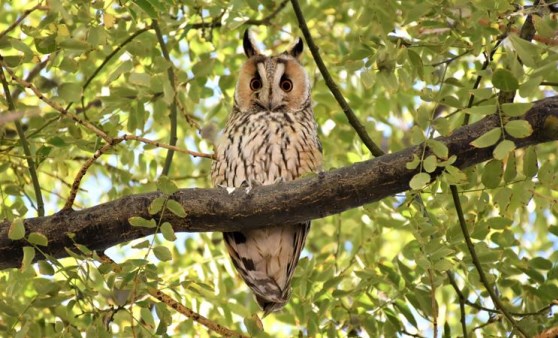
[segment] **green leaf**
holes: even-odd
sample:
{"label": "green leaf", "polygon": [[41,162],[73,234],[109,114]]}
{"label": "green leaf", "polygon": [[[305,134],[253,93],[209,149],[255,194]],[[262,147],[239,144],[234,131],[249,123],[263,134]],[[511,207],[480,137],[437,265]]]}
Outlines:
{"label": "green leaf", "polygon": [[504,181],[506,182],[510,182],[516,178],[517,174],[516,156],[515,153],[511,153],[508,158],[506,163],[504,175]]}
{"label": "green leaf", "polygon": [[155,327],[155,321],[151,310],[147,308],[143,307],[140,310],[140,316],[141,320],[145,323],[150,327]]}
{"label": "green leaf", "polygon": [[420,158],[415,154],[413,154],[413,160],[409,162],[406,163],[406,168],[410,170],[416,169],[420,164]]}
{"label": "green leaf", "polygon": [[157,259],[161,260],[162,261],[167,261],[172,260],[172,254],[168,248],[164,246],[158,246],[153,249],[153,252]]}
{"label": "green leaf", "polygon": [[158,181],[157,184],[157,188],[163,193],[167,195],[171,195],[177,191],[178,191],[178,188],[175,183],[166,176],[161,176]]}
{"label": "green leaf", "polygon": [[488,223],[491,229],[500,230],[504,229],[508,227],[514,223],[511,219],[503,217],[493,217],[485,221]]}
{"label": "green leaf", "polygon": [[523,174],[527,177],[533,177],[537,174],[538,170],[537,156],[534,147],[528,147],[525,151],[523,158]]}
{"label": "green leaf", "polygon": [[482,135],[470,143],[472,145],[477,148],[483,148],[491,146],[497,143],[501,136],[501,128],[497,127],[495,127],[486,133]]}
{"label": "green leaf", "polygon": [[425,185],[429,183],[431,179],[430,175],[427,173],[419,173],[415,175],[414,175],[409,184],[411,188],[411,189],[416,190],[422,189]]}
{"label": "green leaf", "polygon": [[507,122],[504,127],[505,131],[511,136],[517,138],[524,138],[530,136],[533,132],[533,131],[532,127],[528,121],[524,120],[513,120],[508,122]]}
{"label": "green leaf", "polygon": [[153,218],[148,220],[141,217],[133,216],[128,219],[129,222],[131,226],[140,227],[151,228],[155,228],[156,226],[156,222]]}
{"label": "green leaf", "polygon": [[533,107],[533,103],[505,103],[501,105],[502,112],[506,115],[512,117],[516,117],[524,115],[527,111]]}
{"label": "green leaf", "polygon": [[156,198],[149,204],[148,211],[150,215],[154,215],[160,212],[161,211],[166,200],[166,197],[162,196],[160,196]]}
{"label": "green leaf", "polygon": [[158,17],[157,12],[150,2],[146,0],[133,0],[134,3],[139,7],[147,14],[153,19],[157,19]]}
{"label": "green leaf", "polygon": [[435,171],[437,167],[437,157],[434,155],[428,155],[423,162],[423,168],[427,173],[431,173]]}
{"label": "green leaf", "polygon": [[168,241],[174,241],[176,240],[176,236],[173,229],[171,224],[168,222],[164,222],[162,225],[160,230],[163,235],[164,238]]}
{"label": "green leaf", "polygon": [[508,37],[522,62],[528,67],[533,67],[537,64],[535,60],[539,58],[539,50],[537,46],[523,39],[515,34],[510,34]]}
{"label": "green leaf", "polygon": [[29,234],[28,239],[27,239],[29,243],[34,244],[41,246],[46,246],[48,245],[48,241],[47,237],[43,234],[38,232],[33,232]]}
{"label": "green leaf", "polygon": [[128,82],[131,84],[140,85],[138,86],[148,87],[150,84],[150,79],[151,79],[149,75],[145,73],[130,73],[129,77],[128,78]]}
{"label": "green leaf", "polygon": [[446,145],[442,142],[437,140],[431,139],[427,140],[426,143],[437,157],[443,159],[447,159],[449,154],[449,151]]}
{"label": "green leaf", "polygon": [[515,150],[516,147],[514,142],[509,140],[503,140],[503,141],[499,143],[493,151],[493,155],[495,159],[499,160],[503,160],[511,151]]}
{"label": "green leaf", "polygon": [[0,313],[3,313],[11,317],[18,317],[19,315],[18,311],[17,311],[11,306],[2,300],[0,298]]}
{"label": "green leaf", "polygon": [[444,272],[450,270],[454,268],[454,262],[453,264],[450,260],[443,258],[441,259],[435,263],[434,262],[433,268],[436,270]]}
{"label": "green leaf", "polygon": [[181,218],[182,218],[186,217],[186,213],[184,209],[181,204],[174,200],[170,199],[169,199],[166,204],[166,208],[172,212],[172,213]]}
{"label": "green leaf", "polygon": [[487,105],[485,106],[478,106],[465,109],[463,112],[467,114],[474,115],[479,115],[483,116],[490,115],[494,114],[496,111],[496,106],[494,105]]}
{"label": "green leaf", "polygon": [[497,69],[492,76],[492,82],[495,87],[501,90],[506,91],[512,91],[518,89],[519,85],[518,81],[511,72],[505,69]]}
{"label": "green leaf", "polygon": [[51,264],[44,260],[39,260],[41,261],[38,261],[39,272],[44,275],[48,275],[50,276],[54,275],[55,272],[54,269]]}
{"label": "green leaf", "polygon": [[420,144],[426,140],[423,130],[421,130],[419,126],[416,125],[411,128],[411,141],[412,145],[416,145]]}
{"label": "green leaf", "polygon": [[30,246],[24,246],[23,249],[23,256],[21,268],[22,271],[26,271],[31,265],[35,256],[35,248]]}
{"label": "green leaf", "polygon": [[497,160],[490,160],[485,166],[483,170],[481,180],[484,185],[488,188],[494,188],[498,187],[501,181],[503,172],[503,165],[501,161]]}
{"label": "green leaf", "polygon": [[71,82],[67,82],[60,85],[58,91],[61,98],[68,102],[74,102],[79,101],[80,98],[82,93],[82,87],[80,84]]}
{"label": "green leaf", "polygon": [[22,239],[25,235],[25,229],[22,218],[16,218],[11,224],[9,229],[8,232],[8,238],[12,240],[18,240]]}
{"label": "green leaf", "polygon": [[529,265],[534,268],[536,269],[545,270],[550,270],[553,266],[552,262],[547,259],[540,257],[535,257],[529,261]]}
{"label": "green leaf", "polygon": [[149,247],[150,245],[150,241],[148,240],[144,240],[138,243],[133,245],[132,248],[137,249],[144,249]]}

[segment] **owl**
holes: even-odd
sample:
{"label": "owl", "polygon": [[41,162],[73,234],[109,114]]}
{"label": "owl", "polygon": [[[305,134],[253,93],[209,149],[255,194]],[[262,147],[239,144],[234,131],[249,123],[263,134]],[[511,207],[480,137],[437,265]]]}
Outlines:
{"label": "owl", "polygon": [[[261,54],[253,42],[248,31],[244,32],[243,47],[247,59],[240,70],[234,96],[234,105],[222,135],[216,143],[216,158],[212,166],[212,181],[215,186],[237,187],[272,184],[283,181],[293,180],[307,173],[321,171],[322,153],[312,108],[309,77],[300,62],[300,56],[303,50],[303,43],[300,39],[284,53],[271,57]],[[223,238],[236,270],[255,295],[256,300],[266,315],[283,308],[290,296],[290,284],[310,227],[310,222],[294,224],[281,224],[251,231],[224,232]]]}

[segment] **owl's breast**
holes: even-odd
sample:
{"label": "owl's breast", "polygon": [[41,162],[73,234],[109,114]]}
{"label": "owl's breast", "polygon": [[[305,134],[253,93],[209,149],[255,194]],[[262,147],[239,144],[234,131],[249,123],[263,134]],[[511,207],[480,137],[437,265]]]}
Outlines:
{"label": "owl's breast", "polygon": [[234,186],[239,186],[244,182],[253,182],[265,185],[274,183],[280,178],[287,180],[292,180],[306,173],[320,170],[321,164],[321,154],[315,124],[313,120],[306,122],[298,120],[286,113],[272,113],[266,112],[254,114],[237,122],[231,120],[216,148],[217,158],[213,165],[212,176],[215,185]]}

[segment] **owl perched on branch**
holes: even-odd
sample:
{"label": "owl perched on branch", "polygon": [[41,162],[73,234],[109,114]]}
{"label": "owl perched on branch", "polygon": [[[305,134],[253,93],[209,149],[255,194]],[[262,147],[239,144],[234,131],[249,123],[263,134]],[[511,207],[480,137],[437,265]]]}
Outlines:
{"label": "owl perched on branch", "polygon": [[[304,45],[300,38],[290,49],[279,55],[269,57],[261,54],[251,39],[248,30],[244,33],[243,46],[247,59],[241,68],[234,96],[234,106],[222,135],[216,146],[216,157],[212,169],[213,185],[231,187],[273,184],[282,181],[293,180],[306,173],[320,171],[322,162],[321,145],[317,135],[317,128],[312,109],[309,78],[299,60]],[[242,278],[255,294],[258,303],[266,315],[283,307],[289,299],[291,281],[309,230],[310,222],[295,224],[278,224],[272,227],[248,231],[224,233],[224,239],[233,263]]]}

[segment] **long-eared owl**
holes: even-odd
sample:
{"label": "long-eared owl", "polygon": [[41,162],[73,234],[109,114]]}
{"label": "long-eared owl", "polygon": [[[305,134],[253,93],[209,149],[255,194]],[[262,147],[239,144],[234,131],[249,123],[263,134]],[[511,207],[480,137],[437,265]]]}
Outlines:
{"label": "long-eared owl", "polygon": [[[289,49],[280,55],[269,57],[261,54],[251,39],[248,30],[244,34],[243,45],[247,60],[241,67],[234,95],[234,106],[223,133],[216,145],[216,160],[212,167],[212,178],[214,185],[232,187],[273,184],[277,182],[293,180],[307,173],[321,170],[322,155],[311,103],[309,78],[299,60],[304,47],[301,38]],[[310,221],[299,224],[283,224],[256,230],[224,233],[224,240],[233,263],[241,277],[254,293],[257,301],[266,314],[281,309],[290,298],[290,284],[310,227]]]}

